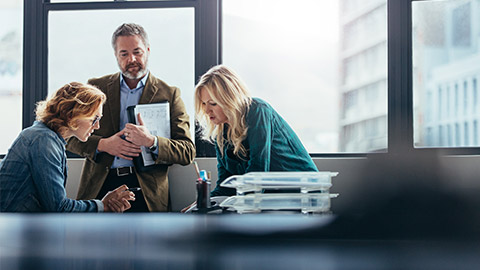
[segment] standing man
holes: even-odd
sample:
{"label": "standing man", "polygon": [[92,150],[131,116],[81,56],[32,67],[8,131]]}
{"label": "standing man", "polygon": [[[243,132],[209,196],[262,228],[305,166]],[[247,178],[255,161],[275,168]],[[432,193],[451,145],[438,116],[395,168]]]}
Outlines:
{"label": "standing man", "polygon": [[[142,191],[136,192],[136,201],[132,203],[131,212],[167,211],[168,203],[168,166],[174,163],[188,165],[193,161],[196,152],[189,130],[189,118],[178,88],[170,86],[152,75],[147,68],[150,49],[148,38],[146,33],[142,26],[131,23],[125,23],[118,27],[112,35],[112,46],[121,72],[89,80],[88,83],[96,86],[107,95],[100,126],[85,143],[73,138],[68,141],[67,150],[80,155],[86,158],[81,177],[80,185],[77,197],[81,199],[101,198],[113,187],[125,184],[130,187],[140,187]],[[169,101],[170,110],[171,138],[157,137],[151,135],[147,126],[128,124],[127,107],[139,104],[155,103]],[[139,156],[141,146],[148,147],[153,153],[156,165],[145,172],[138,171],[134,168],[132,157]]]}

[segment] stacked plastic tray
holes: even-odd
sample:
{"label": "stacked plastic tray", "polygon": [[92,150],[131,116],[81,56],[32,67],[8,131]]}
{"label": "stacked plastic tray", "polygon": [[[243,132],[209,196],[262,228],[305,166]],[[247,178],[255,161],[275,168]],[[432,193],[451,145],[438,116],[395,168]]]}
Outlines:
{"label": "stacked plastic tray", "polygon": [[330,209],[330,199],[338,196],[338,194],[333,194],[329,191],[332,184],[331,178],[339,174],[336,172],[322,172],[253,172],[242,175],[235,175],[228,178],[222,182],[221,186],[236,189],[238,195],[227,198],[219,206],[233,209],[239,213],[253,213],[265,211],[300,211],[303,213],[329,213]]}

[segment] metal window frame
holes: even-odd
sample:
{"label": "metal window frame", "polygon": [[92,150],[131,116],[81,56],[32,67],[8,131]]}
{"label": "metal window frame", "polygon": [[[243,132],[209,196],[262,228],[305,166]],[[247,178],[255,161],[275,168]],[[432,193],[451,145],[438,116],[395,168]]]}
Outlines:
{"label": "metal window frame", "polygon": [[[54,10],[120,9],[151,8],[193,7],[195,11],[195,81],[212,66],[222,63],[222,39],[221,35],[222,15],[222,0],[132,1],[91,2],[75,3],[52,3],[48,0],[24,0],[23,103],[23,128],[30,126],[35,118],[34,114],[35,104],[47,96],[48,66],[48,12]],[[412,37],[412,2],[426,0],[387,0],[387,21],[388,113],[387,154],[394,154],[407,151],[435,151],[448,155],[480,155],[480,147],[434,148],[414,148],[413,111]],[[195,140],[197,151],[197,157],[215,157],[215,152],[212,145],[200,140],[196,131]],[[311,153],[311,157],[360,157],[386,153],[341,153],[327,154]]]}
{"label": "metal window frame", "polygon": [[[34,111],[36,102],[44,99],[48,94],[48,15],[50,11],[85,10],[167,8],[182,8],[189,7],[194,8],[195,24],[195,75],[194,82],[211,67],[220,63],[220,39],[219,34],[220,14],[220,0],[181,0],[159,1],[129,1],[91,2],[61,3],[52,3],[48,0],[24,0],[24,48],[23,73],[23,115],[22,124],[23,128],[30,126],[35,119]],[[197,156],[215,156],[215,151],[212,145],[201,140],[196,136],[195,140],[197,149]]]}
{"label": "metal window frame", "polygon": [[[389,45],[393,40],[396,44],[388,54],[389,66],[388,72],[389,80],[389,95],[396,95],[389,98],[389,115],[391,109],[395,110],[392,113],[397,116],[393,119],[389,119],[389,121],[394,121],[396,127],[391,130],[389,124],[389,141],[391,135],[395,145],[389,145],[389,152],[409,151],[420,152],[435,152],[440,155],[480,155],[480,147],[415,147],[414,142],[413,88],[413,61],[412,2],[432,2],[436,0],[388,0],[388,39]],[[390,85],[390,78],[394,78],[395,82]],[[400,98],[400,102],[395,102],[395,98]]]}

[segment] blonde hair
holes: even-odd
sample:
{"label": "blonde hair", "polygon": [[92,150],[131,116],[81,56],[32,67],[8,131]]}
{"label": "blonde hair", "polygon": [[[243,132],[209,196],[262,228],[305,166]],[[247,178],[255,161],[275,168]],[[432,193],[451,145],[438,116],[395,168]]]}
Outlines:
{"label": "blonde hair", "polygon": [[201,92],[203,90],[207,91],[211,98],[223,111],[228,121],[226,133],[227,142],[234,146],[234,155],[246,157],[247,151],[242,144],[247,135],[248,127],[245,120],[246,114],[252,101],[252,99],[246,87],[233,70],[223,65],[214,66],[202,76],[195,88],[195,104],[196,118],[202,128],[202,138],[211,142],[215,139],[222,155],[225,143],[224,138],[224,132],[225,124],[216,125],[210,121],[202,105]]}
{"label": "blonde hair", "polygon": [[100,90],[92,85],[76,82],[72,82],[65,85],[52,94],[52,96],[45,100],[38,102],[35,112],[36,114],[36,120],[41,121],[54,131],[61,134],[69,129],[76,130],[78,127],[75,120],[93,116],[98,108],[106,102],[106,95]]}

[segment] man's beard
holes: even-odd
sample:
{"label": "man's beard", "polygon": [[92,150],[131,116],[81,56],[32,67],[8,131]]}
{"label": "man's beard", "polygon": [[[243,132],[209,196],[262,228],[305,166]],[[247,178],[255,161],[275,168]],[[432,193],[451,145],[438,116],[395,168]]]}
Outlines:
{"label": "man's beard", "polygon": [[[141,79],[148,71],[147,67],[148,63],[148,59],[145,63],[145,66],[142,65],[138,63],[134,64],[127,65],[124,71],[120,65],[119,66],[120,70],[121,70],[123,75],[127,78],[133,80]],[[139,69],[137,73],[136,71],[136,75],[128,71],[131,66],[138,66]]]}

